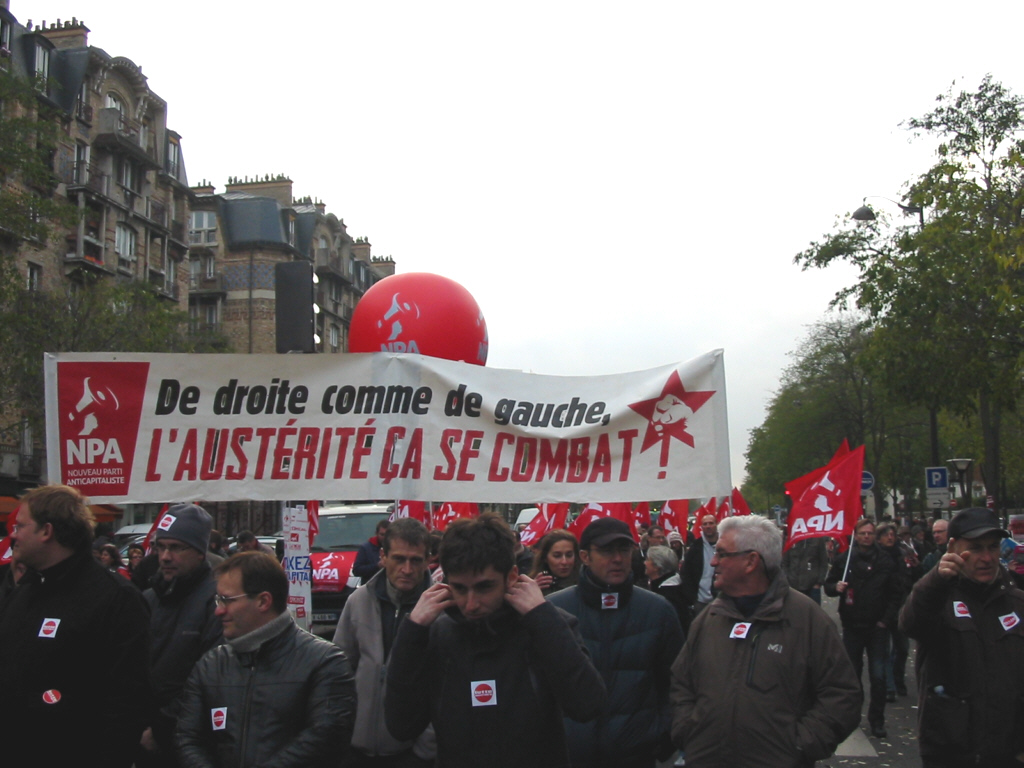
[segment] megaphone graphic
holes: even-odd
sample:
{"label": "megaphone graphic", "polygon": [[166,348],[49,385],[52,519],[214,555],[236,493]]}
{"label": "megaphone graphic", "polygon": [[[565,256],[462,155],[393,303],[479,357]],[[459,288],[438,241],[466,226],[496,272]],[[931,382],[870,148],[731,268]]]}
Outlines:
{"label": "megaphone graphic", "polygon": [[86,377],[83,382],[83,393],[73,412],[69,414],[69,418],[73,423],[77,418],[83,424],[78,436],[86,436],[92,433],[99,425],[98,415],[115,411],[119,409],[119,403],[114,392],[108,388],[98,389],[94,392],[90,387],[90,378]]}

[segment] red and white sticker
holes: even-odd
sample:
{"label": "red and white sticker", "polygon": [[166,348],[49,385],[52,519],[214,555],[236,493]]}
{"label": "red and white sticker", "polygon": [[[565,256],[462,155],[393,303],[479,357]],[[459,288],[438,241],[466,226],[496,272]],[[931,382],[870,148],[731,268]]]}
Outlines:
{"label": "red and white sticker", "polygon": [[157,526],[160,530],[164,531],[168,531],[176,520],[176,516],[165,514],[161,519]]}
{"label": "red and white sticker", "polygon": [[47,704],[55,704],[60,701],[61,697],[60,691],[56,689],[49,689],[42,694],[42,700]]}
{"label": "red and white sticker", "polygon": [[747,637],[752,624],[749,622],[737,622],[732,629],[729,635],[730,639],[743,639]]}
{"label": "red and white sticker", "polygon": [[1014,612],[999,617],[999,621],[1005,630],[1009,630],[1017,626],[1020,622],[1020,617]]}
{"label": "red and white sticker", "polygon": [[59,625],[61,620],[53,618],[44,618],[38,633],[38,637],[45,638],[54,638],[57,633]]}
{"label": "red and white sticker", "polygon": [[211,709],[211,720],[212,730],[217,731],[226,729],[227,709],[226,707],[218,707]]}
{"label": "red and white sticker", "polygon": [[961,601],[953,601],[953,612],[956,617],[967,618],[971,618],[971,614],[968,605]]}
{"label": "red and white sticker", "polygon": [[497,702],[496,685],[496,680],[487,680],[483,681],[471,681],[472,707],[491,706],[496,706]]}
{"label": "red and white sticker", "polygon": [[619,593],[601,593],[601,606],[603,610],[618,609],[619,607]]}

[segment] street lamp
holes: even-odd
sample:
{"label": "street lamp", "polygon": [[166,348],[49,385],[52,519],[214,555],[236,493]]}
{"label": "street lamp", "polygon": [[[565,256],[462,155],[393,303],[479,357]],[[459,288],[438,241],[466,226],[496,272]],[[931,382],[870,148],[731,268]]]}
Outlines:
{"label": "street lamp", "polygon": [[965,501],[967,507],[971,507],[971,498],[967,489],[966,480],[967,475],[974,461],[969,458],[953,458],[946,461],[952,464],[957,473],[961,490],[961,494]]}
{"label": "street lamp", "polygon": [[922,206],[909,205],[905,205],[889,198],[882,196],[869,196],[862,199],[862,206],[855,210],[851,217],[856,221],[866,222],[875,220],[876,216],[874,212],[866,203],[867,197],[873,197],[887,200],[895,204],[902,210],[905,215],[917,214],[919,217],[920,226],[924,228],[924,210]]}

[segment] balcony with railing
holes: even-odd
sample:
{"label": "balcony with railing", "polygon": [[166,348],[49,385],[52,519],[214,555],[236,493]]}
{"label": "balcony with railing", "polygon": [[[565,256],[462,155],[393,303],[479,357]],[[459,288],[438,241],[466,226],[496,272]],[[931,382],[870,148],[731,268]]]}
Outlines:
{"label": "balcony with railing", "polygon": [[62,180],[68,185],[68,192],[83,188],[108,198],[110,194],[110,177],[101,171],[98,165],[80,160],[67,162],[62,169]]}
{"label": "balcony with railing", "polygon": [[127,154],[147,167],[156,170],[160,167],[157,161],[155,148],[152,141],[147,142],[147,136],[140,123],[127,117],[116,108],[105,108],[97,111],[96,134],[93,143],[93,147],[103,147],[118,150]]}
{"label": "balcony with railing", "polygon": [[201,275],[190,275],[189,286],[190,293],[226,293],[222,274],[207,275],[203,274]]}

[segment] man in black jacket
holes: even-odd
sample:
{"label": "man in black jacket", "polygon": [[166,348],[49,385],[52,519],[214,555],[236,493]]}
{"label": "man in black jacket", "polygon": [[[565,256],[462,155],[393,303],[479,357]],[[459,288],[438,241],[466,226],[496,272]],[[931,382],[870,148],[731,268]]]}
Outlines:
{"label": "man in black jacket", "polygon": [[85,498],[73,488],[58,485],[35,488],[21,499],[12,531],[14,559],[30,569],[0,606],[0,718],[6,737],[3,752],[3,765],[68,766],[79,764],[88,745],[103,744],[103,764],[112,768],[128,768],[144,726],[142,711],[149,696],[148,671],[149,626],[145,603],[139,591],[125,579],[106,570],[93,559],[91,517]]}
{"label": "man in black jacket", "polygon": [[174,725],[177,714],[177,701],[186,680],[194,665],[208,650],[221,642],[221,621],[215,614],[216,583],[206,557],[212,528],[212,517],[201,507],[192,503],[171,506],[163,515],[152,537],[160,568],[150,587],[144,594],[151,611],[151,673],[154,696],[150,727],[144,732],[135,768],[173,768],[176,764],[173,754]]}
{"label": "man in black jacket", "polygon": [[437,736],[437,767],[566,768],[569,764],[562,713],[583,721],[598,716],[606,697],[603,681],[591,663],[572,617],[545,601],[534,580],[519,574],[514,562],[514,536],[501,517],[487,513],[475,519],[459,519],[448,526],[441,545],[440,562],[447,582],[429,586],[400,628],[393,647],[386,680],[385,723],[395,739],[415,739],[431,721]]}
{"label": "man in black jacket", "polygon": [[875,543],[875,524],[865,517],[855,524],[854,541],[848,558],[840,557],[834,563],[825,583],[826,594],[839,597],[839,613],[843,631],[843,641],[860,681],[862,673],[864,652],[868,657],[870,686],[868,720],[872,736],[882,739],[887,738],[884,722],[884,709],[886,701],[886,674],[889,652],[889,628],[895,626],[903,593],[901,579],[893,559]]}
{"label": "man in black jacket", "polygon": [[355,714],[355,692],[352,672],[344,653],[333,644],[299,629],[287,611],[288,579],[276,558],[261,552],[238,553],[216,567],[218,611],[226,643],[211,650],[195,665],[182,694],[176,741],[182,768],[246,768],[271,764],[277,768],[333,768],[349,746]]}

